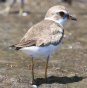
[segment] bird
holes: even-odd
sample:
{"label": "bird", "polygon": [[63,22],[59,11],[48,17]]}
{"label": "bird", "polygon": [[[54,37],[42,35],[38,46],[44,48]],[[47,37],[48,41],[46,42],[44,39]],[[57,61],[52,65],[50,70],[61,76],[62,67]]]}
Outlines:
{"label": "bird", "polygon": [[31,27],[24,36],[19,42],[20,43],[15,44],[10,46],[11,48],[18,51],[18,50],[22,52],[31,57],[32,67],[31,65],[32,72],[31,70],[32,74],[32,83],[35,79],[34,74],[34,60],[35,58],[39,58],[43,57],[43,59],[46,59],[45,70],[45,78],[47,81],[47,74],[48,64],[50,57],[51,56],[53,52],[55,52],[58,47],[60,44],[64,36],[64,27],[63,27],[65,22],[69,20],[73,20],[75,21],[78,19],[75,16],[71,15],[66,7],[61,5],[58,5],[51,7],[47,12],[43,20],[42,20],[36,24]]}
{"label": "bird", "polygon": [[[5,9],[0,12],[1,13],[8,13],[9,14],[11,9],[15,4],[18,0],[11,0],[13,1],[9,2],[9,4]],[[26,0],[20,0],[20,3],[21,7],[20,5],[19,15],[26,16],[28,14],[24,12],[24,5],[25,7],[24,1]]]}
{"label": "bird", "polygon": [[68,3],[71,7],[73,0],[62,0],[62,2]]}

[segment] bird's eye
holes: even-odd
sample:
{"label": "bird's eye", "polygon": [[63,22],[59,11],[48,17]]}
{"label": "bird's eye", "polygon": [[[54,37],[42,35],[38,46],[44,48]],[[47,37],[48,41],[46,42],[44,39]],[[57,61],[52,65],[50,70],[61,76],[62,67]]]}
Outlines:
{"label": "bird's eye", "polygon": [[59,14],[62,18],[65,14],[64,12],[59,12]]}

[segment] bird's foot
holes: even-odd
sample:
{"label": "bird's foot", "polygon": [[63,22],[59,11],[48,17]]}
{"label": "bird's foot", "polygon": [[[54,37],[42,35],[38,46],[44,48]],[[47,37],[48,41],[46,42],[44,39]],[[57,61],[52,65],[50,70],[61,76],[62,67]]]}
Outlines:
{"label": "bird's foot", "polygon": [[0,14],[2,14],[6,15],[10,13],[10,7],[5,8],[4,10],[0,11]]}
{"label": "bird's foot", "polygon": [[20,9],[19,14],[19,16],[22,16],[23,14],[23,9]]}
{"label": "bird's foot", "polygon": [[37,86],[35,81],[34,79],[31,83],[31,87],[33,88],[37,88]]}

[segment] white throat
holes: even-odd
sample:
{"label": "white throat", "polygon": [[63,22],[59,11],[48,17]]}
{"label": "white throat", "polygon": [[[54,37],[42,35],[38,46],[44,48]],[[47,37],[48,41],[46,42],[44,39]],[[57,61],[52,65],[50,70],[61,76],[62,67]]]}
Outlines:
{"label": "white throat", "polygon": [[67,20],[67,18],[62,19],[64,18],[62,18],[58,20],[55,20],[56,22],[63,26]]}
{"label": "white throat", "polygon": [[67,20],[67,18],[60,18],[59,20],[55,20],[51,18],[45,18],[45,20],[51,20],[61,25],[62,27]]}

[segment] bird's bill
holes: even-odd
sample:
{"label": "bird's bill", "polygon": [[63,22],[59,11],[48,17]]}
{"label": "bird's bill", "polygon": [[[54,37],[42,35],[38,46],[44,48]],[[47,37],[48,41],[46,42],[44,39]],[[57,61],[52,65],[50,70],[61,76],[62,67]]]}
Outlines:
{"label": "bird's bill", "polygon": [[72,20],[77,21],[77,18],[71,15],[69,15],[69,20]]}

